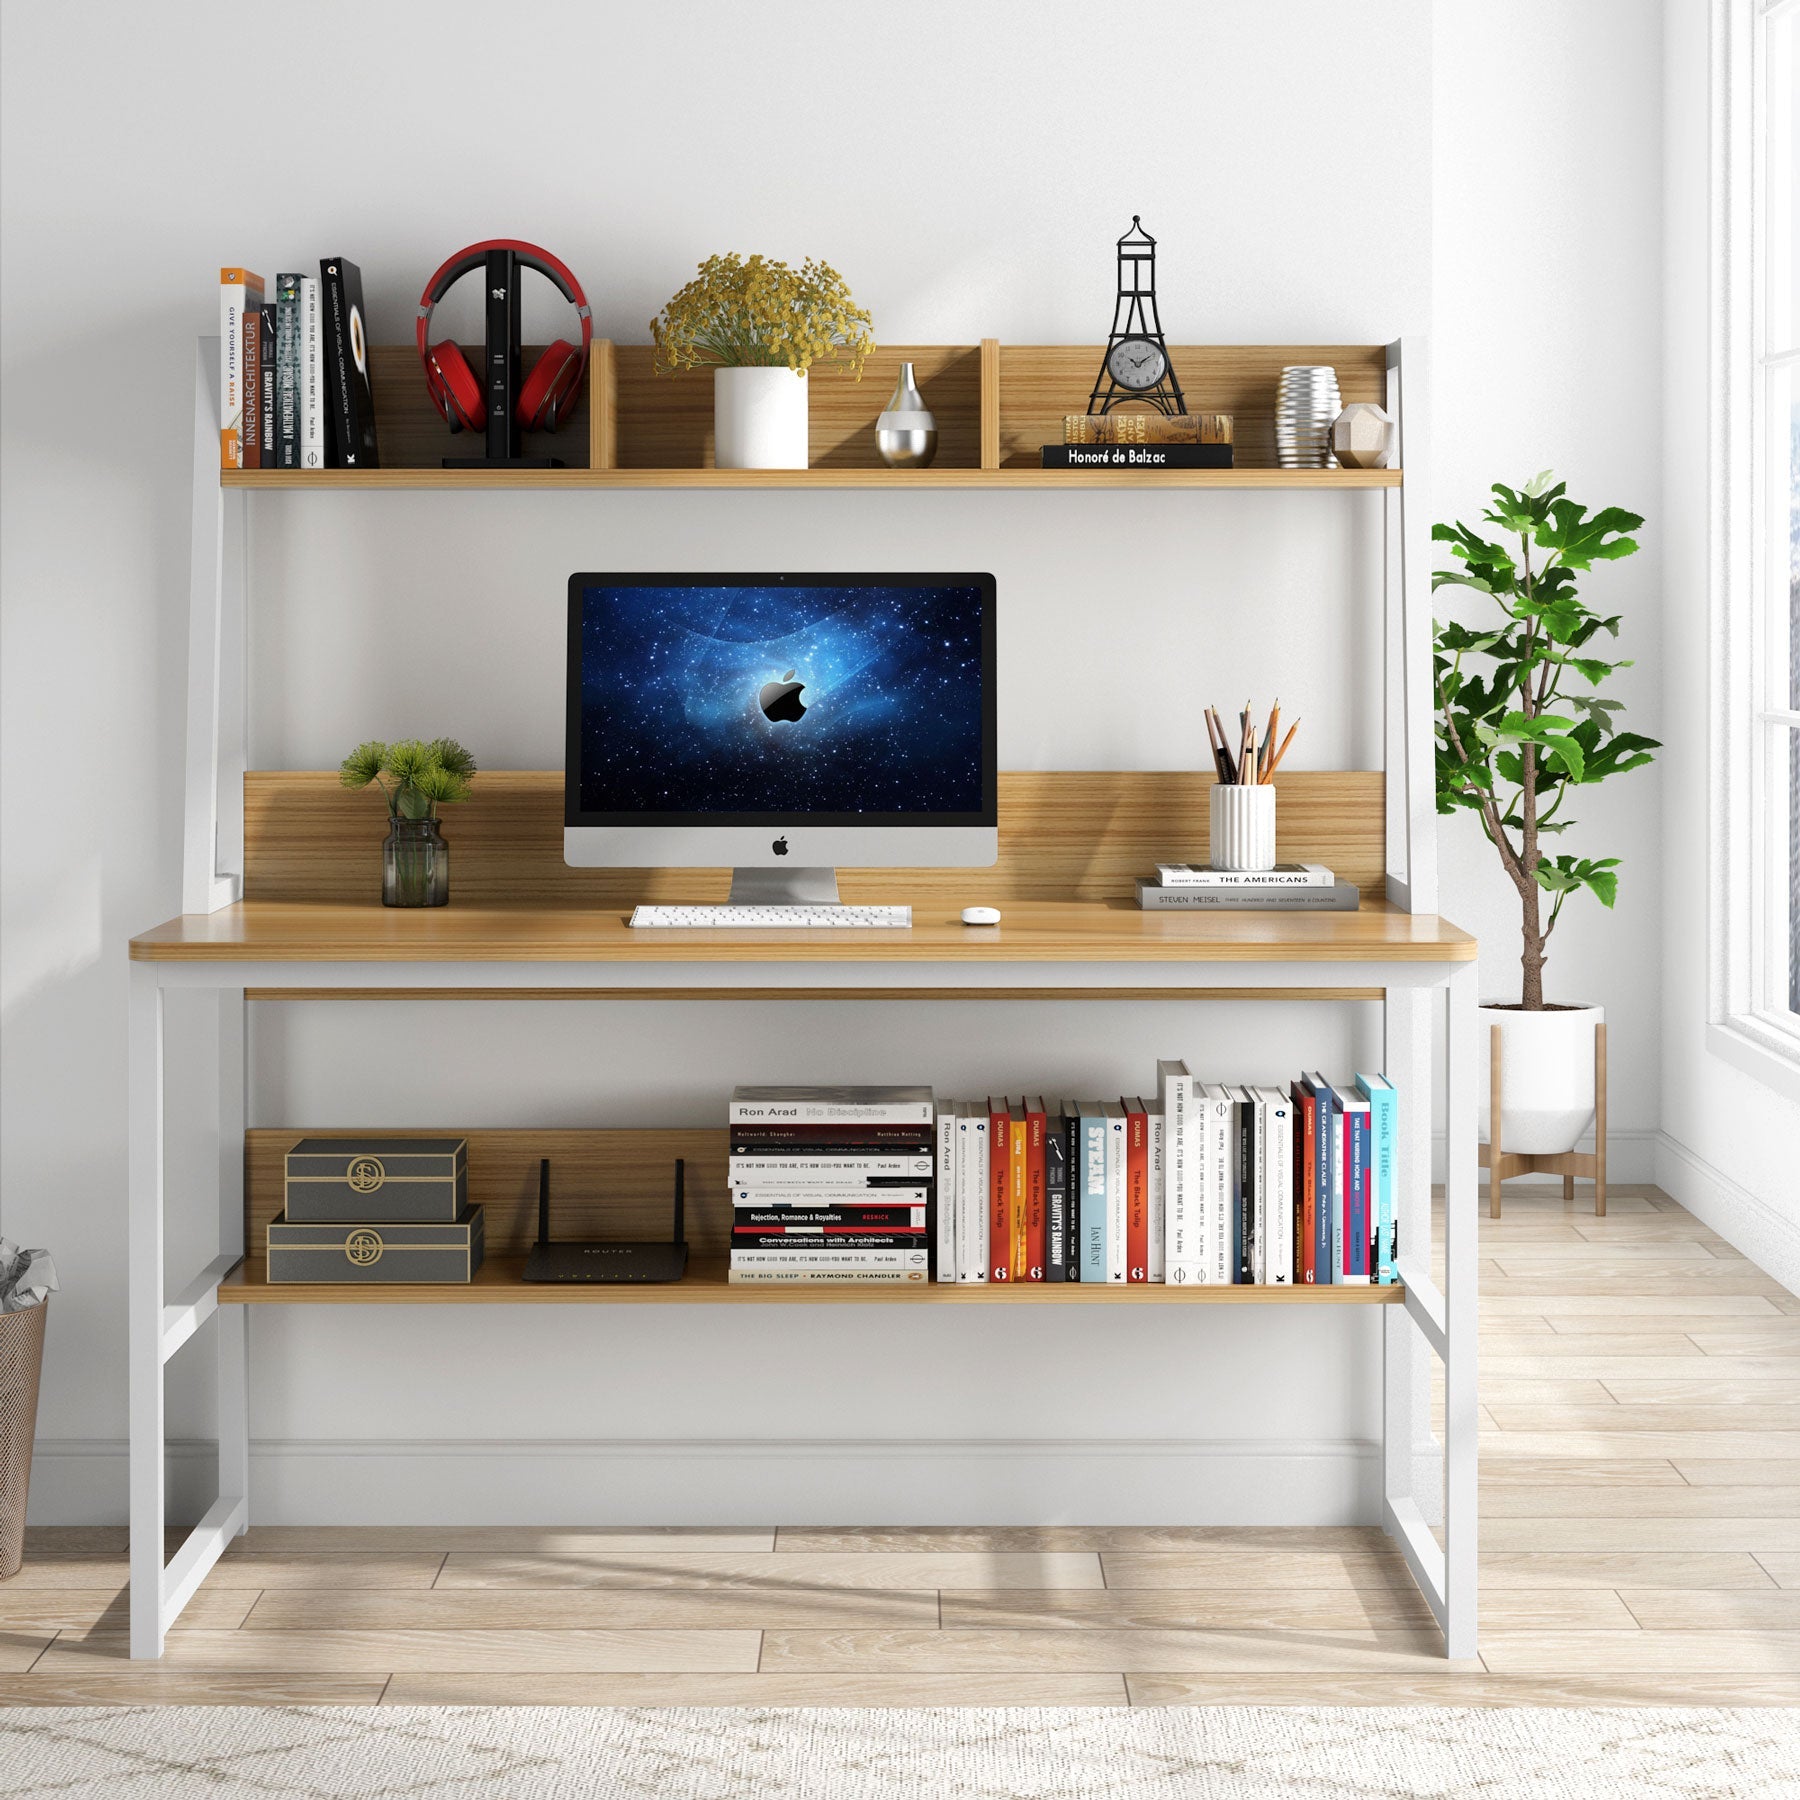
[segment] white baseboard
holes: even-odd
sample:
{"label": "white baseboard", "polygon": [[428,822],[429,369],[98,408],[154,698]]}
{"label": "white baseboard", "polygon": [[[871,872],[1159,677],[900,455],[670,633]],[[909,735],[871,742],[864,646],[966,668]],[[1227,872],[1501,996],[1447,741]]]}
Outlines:
{"label": "white baseboard", "polygon": [[[1627,1130],[1610,1129],[1608,1135],[1608,1184],[1627,1185],[1658,1183],[1658,1151],[1664,1135],[1653,1127]],[[1445,1138],[1438,1132],[1432,1139],[1432,1180],[1437,1184],[1443,1183],[1445,1167]],[[1574,1148],[1590,1154],[1595,1146],[1591,1131]],[[1485,1172],[1479,1177],[1485,1190]],[[1543,1182],[1554,1181],[1555,1177],[1542,1177]]]}
{"label": "white baseboard", "polygon": [[[1380,1514],[1380,1462],[1376,1444],[1355,1440],[849,1440],[725,1440],[325,1440],[252,1442],[251,1521],[262,1525],[996,1525],[1060,1523],[1320,1526],[1376,1523]],[[123,1440],[48,1440],[36,1445],[29,1517],[34,1525],[119,1524],[126,1520],[127,1458]],[[213,1498],[214,1447],[202,1441],[171,1443],[170,1522],[197,1518]]]}
{"label": "white baseboard", "polygon": [[1800,1293],[1800,1216],[1782,1212],[1735,1181],[1666,1132],[1658,1132],[1655,1184],[1786,1288]]}

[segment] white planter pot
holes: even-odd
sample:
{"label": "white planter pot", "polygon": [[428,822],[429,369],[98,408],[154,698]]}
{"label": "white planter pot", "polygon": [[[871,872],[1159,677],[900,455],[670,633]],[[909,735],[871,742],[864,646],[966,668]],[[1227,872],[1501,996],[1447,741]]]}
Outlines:
{"label": "white planter pot", "polygon": [[1211,787],[1209,806],[1209,851],[1212,868],[1241,871],[1268,871],[1276,866],[1276,790],[1273,785],[1243,785],[1220,782]]}
{"label": "white planter pot", "polygon": [[[1529,1154],[1559,1154],[1573,1149],[1595,1118],[1594,1031],[1604,1019],[1603,1007],[1583,1006],[1536,1013],[1486,1003],[1480,1009],[1484,1054],[1490,1042],[1490,1027],[1499,1025],[1502,1035],[1502,1151]],[[1491,1144],[1491,1068],[1481,1087],[1481,1129]]]}
{"label": "white planter pot", "polygon": [[762,469],[806,469],[808,465],[808,376],[783,367],[719,367],[714,370],[715,410],[715,466],[719,468]]}

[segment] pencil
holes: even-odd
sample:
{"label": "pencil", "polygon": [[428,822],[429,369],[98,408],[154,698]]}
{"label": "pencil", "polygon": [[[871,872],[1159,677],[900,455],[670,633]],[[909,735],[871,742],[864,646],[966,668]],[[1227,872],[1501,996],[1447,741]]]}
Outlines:
{"label": "pencil", "polygon": [[1238,767],[1241,780],[1248,780],[1245,770],[1247,766],[1251,733],[1249,701],[1240,715],[1240,740],[1238,756]]}
{"label": "pencil", "polygon": [[1266,778],[1269,771],[1268,765],[1273,755],[1278,739],[1280,716],[1280,705],[1277,697],[1271,711],[1263,740],[1262,763],[1259,767],[1259,775]]}
{"label": "pencil", "polygon": [[1270,761],[1265,778],[1271,777],[1285,756],[1297,732],[1299,720],[1296,720],[1289,729],[1278,750]]}
{"label": "pencil", "polygon": [[1204,710],[1203,715],[1217,774],[1222,782],[1227,779],[1225,754],[1222,738],[1216,730],[1212,714],[1212,709],[1209,707]]}
{"label": "pencil", "polygon": [[1220,760],[1220,773],[1222,781],[1228,784],[1236,783],[1237,771],[1229,749],[1226,744],[1222,721],[1219,717],[1215,707],[1207,707],[1218,740],[1217,755]]}
{"label": "pencil", "polygon": [[1246,749],[1241,771],[1244,784],[1256,784],[1259,778],[1257,765],[1256,738],[1255,728],[1253,724],[1247,728]]}

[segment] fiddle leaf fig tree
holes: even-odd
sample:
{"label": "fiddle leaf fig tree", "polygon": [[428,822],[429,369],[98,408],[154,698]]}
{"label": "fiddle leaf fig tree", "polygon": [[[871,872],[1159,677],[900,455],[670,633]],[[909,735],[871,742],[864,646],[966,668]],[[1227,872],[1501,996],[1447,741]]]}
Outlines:
{"label": "fiddle leaf fig tree", "polygon": [[1579,857],[1555,846],[1575,822],[1565,809],[1572,791],[1647,764],[1658,741],[1618,728],[1622,703],[1598,691],[1617,670],[1631,665],[1596,654],[1600,637],[1617,638],[1620,620],[1591,610],[1577,592],[1577,575],[1636,552],[1641,517],[1613,506],[1590,515],[1547,470],[1518,491],[1495,483],[1493,504],[1481,517],[1506,540],[1495,542],[1463,523],[1435,525],[1433,539],[1449,545],[1453,566],[1433,572],[1434,591],[1457,586],[1487,597],[1470,622],[1440,618],[1433,627],[1437,806],[1439,813],[1475,812],[1520,900],[1522,932],[1522,1010],[1544,1009],[1543,972],[1549,940],[1569,896],[1585,889],[1610,909],[1616,901],[1619,859]]}

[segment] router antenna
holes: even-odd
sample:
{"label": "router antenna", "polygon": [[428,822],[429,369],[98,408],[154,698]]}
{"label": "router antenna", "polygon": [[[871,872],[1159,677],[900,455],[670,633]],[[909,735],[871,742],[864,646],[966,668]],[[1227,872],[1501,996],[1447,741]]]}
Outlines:
{"label": "router antenna", "polygon": [[541,1248],[549,1245],[549,1158],[540,1158],[538,1205],[538,1231],[537,1242]]}
{"label": "router antenna", "polygon": [[685,1170],[684,1159],[676,1158],[675,1165],[673,1228],[672,1242],[677,1245],[684,1243],[685,1213]]}

